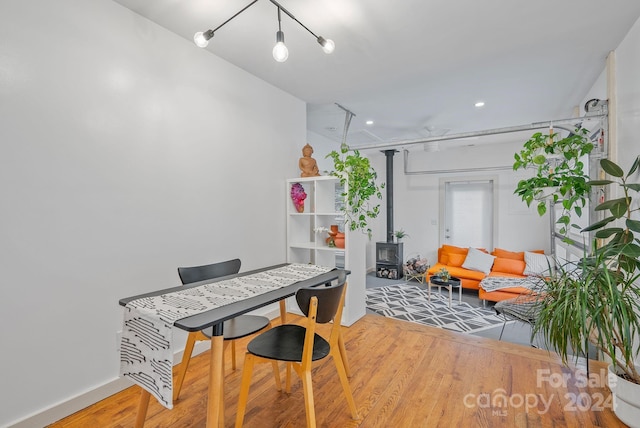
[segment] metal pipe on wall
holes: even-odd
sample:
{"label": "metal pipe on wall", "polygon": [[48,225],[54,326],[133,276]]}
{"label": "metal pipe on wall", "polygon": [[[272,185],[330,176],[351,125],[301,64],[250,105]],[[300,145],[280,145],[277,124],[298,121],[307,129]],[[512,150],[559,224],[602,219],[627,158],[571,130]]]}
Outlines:
{"label": "metal pipe on wall", "polygon": [[387,201],[386,205],[387,233],[387,242],[392,244],[394,233],[394,207],[393,184],[393,159],[397,150],[392,149],[383,151],[386,157],[386,195]]}
{"label": "metal pipe on wall", "polygon": [[561,128],[561,125],[574,124],[587,120],[607,118],[607,115],[601,115],[584,116],[580,117],[532,123],[524,125],[492,129],[454,134],[435,137],[430,137],[411,140],[380,143],[368,144],[351,147],[356,150],[379,149],[383,150],[395,147],[400,147],[431,142],[453,140],[481,136],[497,135],[502,134],[530,130],[547,128],[551,126]]}

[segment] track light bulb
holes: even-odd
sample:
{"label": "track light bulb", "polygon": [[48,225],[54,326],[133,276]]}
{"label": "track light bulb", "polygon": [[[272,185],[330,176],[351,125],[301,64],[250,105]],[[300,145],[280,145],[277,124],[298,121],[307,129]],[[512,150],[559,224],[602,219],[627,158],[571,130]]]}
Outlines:
{"label": "track light bulb", "polygon": [[282,31],[278,31],[276,35],[277,42],[272,51],[273,57],[276,61],[281,62],[285,62],[288,57],[288,49],[284,43],[284,34]]}
{"label": "track light bulb", "polygon": [[207,32],[199,32],[195,33],[194,38],[194,43],[199,47],[203,48],[207,47],[209,41],[213,36],[213,31],[209,30],[205,31]]}
{"label": "track light bulb", "polygon": [[331,54],[335,49],[335,43],[330,39],[326,39],[321,36],[320,35],[317,39],[318,43],[322,46],[323,51],[327,54]]}

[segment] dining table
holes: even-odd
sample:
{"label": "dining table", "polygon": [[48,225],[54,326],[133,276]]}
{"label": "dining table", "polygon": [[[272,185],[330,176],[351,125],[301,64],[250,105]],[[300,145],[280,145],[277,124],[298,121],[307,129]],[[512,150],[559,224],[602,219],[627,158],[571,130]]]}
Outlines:
{"label": "dining table", "polygon": [[171,332],[174,327],[189,332],[194,332],[212,327],[206,422],[207,428],[222,426],[224,421],[223,384],[224,379],[223,370],[223,326],[225,321],[280,301],[282,318],[285,312],[284,299],[294,295],[298,289],[328,284],[351,272],[347,270],[308,264],[283,263],[232,275],[164,289],[120,299],[119,304],[125,308],[123,332],[120,349],[121,375],[130,379],[142,388],[135,424],[136,428],[143,427],[151,395],[155,396],[161,404],[170,409],[174,406],[171,396],[173,357],[173,341]]}

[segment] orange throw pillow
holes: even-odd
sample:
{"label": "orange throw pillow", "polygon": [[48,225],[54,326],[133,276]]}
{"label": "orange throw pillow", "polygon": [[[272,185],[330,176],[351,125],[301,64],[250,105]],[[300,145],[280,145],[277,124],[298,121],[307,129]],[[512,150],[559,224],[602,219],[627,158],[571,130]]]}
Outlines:
{"label": "orange throw pillow", "polygon": [[524,261],[524,252],[515,252],[504,250],[499,248],[495,248],[492,254],[499,258],[503,258]]}
{"label": "orange throw pillow", "polygon": [[506,273],[513,274],[522,275],[526,266],[525,260],[518,260],[507,258],[501,257],[497,257],[494,262],[492,270],[494,272]]}
{"label": "orange throw pillow", "polygon": [[443,251],[450,253],[457,254],[461,254],[466,255],[468,252],[468,248],[464,248],[445,244],[442,247]]}
{"label": "orange throw pillow", "polygon": [[460,254],[450,253],[449,255],[449,259],[447,265],[453,267],[461,267],[464,262],[466,258],[466,254]]}

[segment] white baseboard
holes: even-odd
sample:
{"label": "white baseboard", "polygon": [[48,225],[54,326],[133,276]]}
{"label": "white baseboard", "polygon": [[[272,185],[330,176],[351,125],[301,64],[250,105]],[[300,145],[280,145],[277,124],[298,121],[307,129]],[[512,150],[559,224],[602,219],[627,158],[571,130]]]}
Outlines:
{"label": "white baseboard", "polygon": [[[37,428],[46,426],[62,419],[127,388],[135,384],[126,378],[118,377],[101,385],[72,397],[50,407],[37,412],[19,421],[10,424],[3,428]],[[260,315],[267,316],[270,320],[280,316],[279,308],[275,305],[266,306],[262,311],[251,312]],[[194,356],[206,351],[211,347],[209,342],[201,341],[203,342],[196,342],[192,356]],[[181,361],[183,353],[183,349],[174,353],[174,365]]]}
{"label": "white baseboard", "polygon": [[[30,428],[43,427],[49,425],[119,392],[135,384],[126,378],[118,377],[104,384],[34,414],[16,423],[8,425],[7,428]],[[193,356],[197,355],[208,350],[211,347],[209,342],[202,341],[196,343],[194,347]],[[174,353],[174,365],[178,364],[182,359],[183,349]]]}

